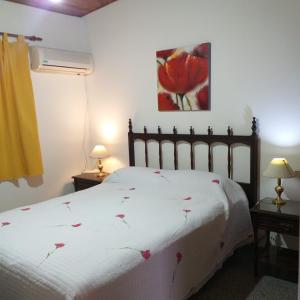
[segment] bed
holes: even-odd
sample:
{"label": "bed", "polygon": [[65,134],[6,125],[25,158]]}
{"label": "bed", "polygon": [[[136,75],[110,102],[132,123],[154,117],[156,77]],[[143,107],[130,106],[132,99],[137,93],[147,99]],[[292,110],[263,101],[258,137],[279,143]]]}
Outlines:
{"label": "bed", "polygon": [[[130,122],[128,135],[129,141],[130,167],[117,170],[100,185],[89,189],[33,205],[18,208],[0,214],[0,299],[19,300],[101,299],[108,300],[126,299],[135,300],[182,300],[187,299],[198,290],[222,265],[225,259],[239,246],[248,242],[253,235],[248,207],[256,201],[257,183],[257,139],[255,121],[253,119],[252,136],[233,136],[230,129],[227,136],[213,135],[211,131],[206,135],[195,135],[192,129],[190,135],[171,134],[153,133],[134,133]],[[231,162],[231,145],[238,143],[247,144],[251,150],[251,170],[250,183],[240,185],[229,178],[210,172],[191,170],[167,170],[147,167],[147,140],[157,140],[160,145],[165,139],[174,142],[174,161],[176,169],[176,145],[178,141],[187,140],[190,144],[207,137],[209,143],[226,141],[229,148],[228,157]],[[145,157],[146,167],[135,167],[134,142],[139,139],[145,140]],[[193,170],[193,152],[191,149],[191,165]],[[160,149],[159,160],[162,168],[162,157]]]}

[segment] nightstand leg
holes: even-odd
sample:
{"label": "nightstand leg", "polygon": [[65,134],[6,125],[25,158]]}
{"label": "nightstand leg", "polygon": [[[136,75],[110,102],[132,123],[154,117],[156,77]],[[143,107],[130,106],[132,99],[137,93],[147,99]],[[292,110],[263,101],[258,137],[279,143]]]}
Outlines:
{"label": "nightstand leg", "polygon": [[269,249],[270,243],[270,231],[267,231],[267,235],[266,240],[267,238],[266,243],[266,247],[268,247]]}
{"label": "nightstand leg", "polygon": [[254,223],[254,275],[257,276],[258,276],[258,231],[256,226]]}

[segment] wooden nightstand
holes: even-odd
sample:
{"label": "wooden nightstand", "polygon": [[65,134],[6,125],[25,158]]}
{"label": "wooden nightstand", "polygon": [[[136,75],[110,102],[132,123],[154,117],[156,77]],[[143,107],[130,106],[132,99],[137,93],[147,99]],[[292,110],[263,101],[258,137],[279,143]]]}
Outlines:
{"label": "wooden nightstand", "polygon": [[77,175],[72,177],[74,181],[73,184],[74,182],[75,191],[78,191],[83,190],[102,183],[103,179],[108,175],[110,174],[106,173],[104,173],[106,174],[100,177],[97,177],[97,174],[93,173],[83,173],[79,175]]}
{"label": "wooden nightstand", "polygon": [[[255,257],[254,267],[255,269],[255,275],[259,275],[260,272],[284,279],[297,282],[298,274],[298,251],[274,246],[270,245],[269,239],[270,231],[299,237],[299,220],[300,202],[296,201],[290,200],[284,205],[279,208],[273,204],[271,198],[265,198],[260,201],[250,210],[254,229]],[[258,236],[258,230],[263,230],[267,233],[267,237],[263,247],[260,246],[260,242]]]}

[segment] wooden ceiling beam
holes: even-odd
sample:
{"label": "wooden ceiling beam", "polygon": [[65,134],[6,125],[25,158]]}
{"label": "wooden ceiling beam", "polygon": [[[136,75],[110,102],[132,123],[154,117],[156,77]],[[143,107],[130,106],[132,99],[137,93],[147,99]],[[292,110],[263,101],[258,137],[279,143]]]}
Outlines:
{"label": "wooden ceiling beam", "polygon": [[81,17],[86,15],[111,3],[118,0],[62,0],[62,2],[57,4],[53,3],[49,0],[6,0],[7,1],[30,6],[46,10],[64,14],[74,16]]}

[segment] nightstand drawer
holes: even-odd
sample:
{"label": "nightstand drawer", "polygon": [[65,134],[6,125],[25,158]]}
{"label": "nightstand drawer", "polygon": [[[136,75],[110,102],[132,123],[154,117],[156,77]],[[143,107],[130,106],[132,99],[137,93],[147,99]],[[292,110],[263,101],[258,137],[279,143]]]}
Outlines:
{"label": "nightstand drawer", "polygon": [[77,175],[72,177],[74,181],[75,192],[76,191],[78,191],[86,189],[102,183],[102,182],[107,175],[110,175],[107,173],[105,173],[101,176],[100,177],[93,173],[83,173],[79,175]]}
{"label": "nightstand drawer", "polygon": [[299,224],[297,220],[294,220],[282,217],[280,218],[275,218],[274,216],[270,215],[255,215],[254,217],[254,221],[260,229],[263,229],[269,231],[273,231],[278,233],[287,234],[298,236],[299,234]]}
{"label": "nightstand drawer", "polygon": [[97,182],[88,182],[78,181],[75,183],[76,191],[78,191],[83,190],[94,186],[100,184]]}

